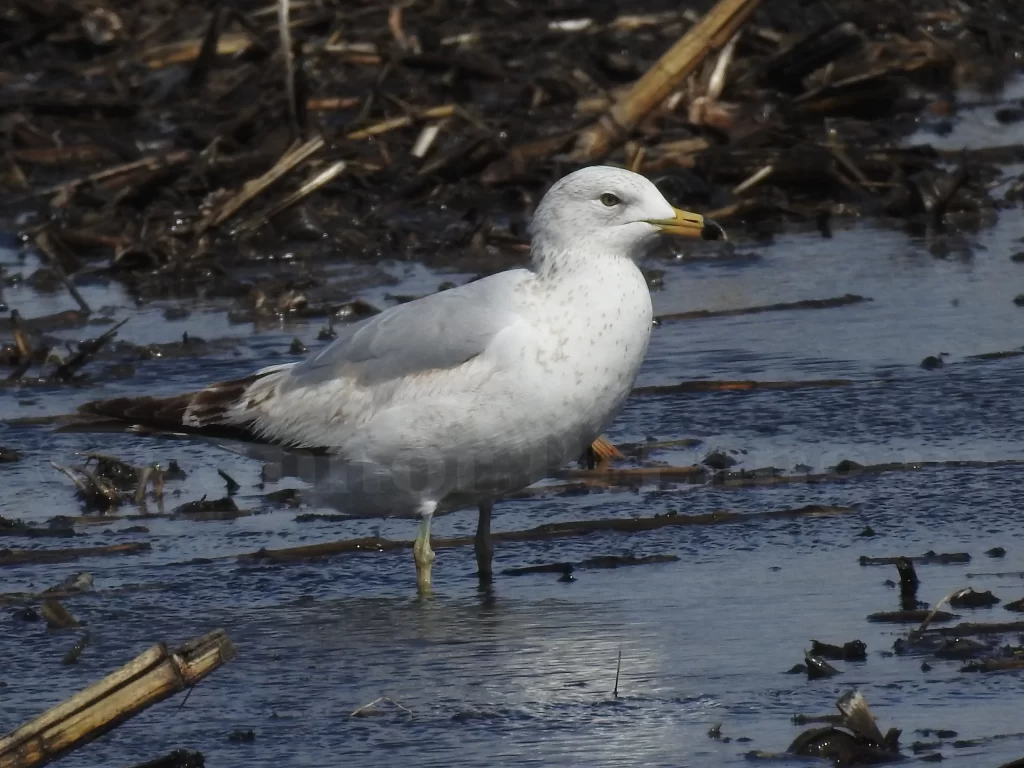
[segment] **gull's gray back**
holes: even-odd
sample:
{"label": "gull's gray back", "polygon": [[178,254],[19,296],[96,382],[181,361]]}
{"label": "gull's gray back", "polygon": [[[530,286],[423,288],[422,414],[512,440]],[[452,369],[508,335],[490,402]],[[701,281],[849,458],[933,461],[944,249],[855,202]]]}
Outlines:
{"label": "gull's gray back", "polygon": [[510,299],[516,297],[516,287],[533,275],[527,270],[513,270],[494,275],[408,303],[392,307],[379,314],[341,330],[338,338],[320,352],[293,366],[281,384],[282,392],[295,388],[313,386],[328,379],[351,378],[364,387],[433,370],[453,368],[483,353],[497,333],[520,319]]}

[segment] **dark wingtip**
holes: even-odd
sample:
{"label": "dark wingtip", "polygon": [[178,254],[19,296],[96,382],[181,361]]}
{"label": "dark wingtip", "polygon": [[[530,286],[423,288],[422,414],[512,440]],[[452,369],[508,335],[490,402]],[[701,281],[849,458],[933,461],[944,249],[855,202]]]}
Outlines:
{"label": "dark wingtip", "polygon": [[727,240],[726,234],[723,228],[715,222],[705,217],[703,226],[701,232],[702,239],[707,240]]}

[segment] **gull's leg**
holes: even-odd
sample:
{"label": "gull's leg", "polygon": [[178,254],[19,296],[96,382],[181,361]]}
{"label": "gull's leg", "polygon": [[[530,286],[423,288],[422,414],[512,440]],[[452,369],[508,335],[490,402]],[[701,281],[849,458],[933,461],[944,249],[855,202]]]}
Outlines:
{"label": "gull's leg", "polygon": [[430,546],[430,531],[432,519],[437,503],[431,501],[422,503],[419,513],[420,523],[418,535],[414,543],[413,551],[417,574],[417,586],[420,596],[431,594],[431,571],[435,556]]}
{"label": "gull's leg", "polygon": [[493,553],[493,547],[491,539],[491,515],[494,501],[488,500],[479,504],[479,510],[478,525],[474,540],[474,546],[478,568],[478,578],[481,583],[490,583],[493,579],[492,565]]}

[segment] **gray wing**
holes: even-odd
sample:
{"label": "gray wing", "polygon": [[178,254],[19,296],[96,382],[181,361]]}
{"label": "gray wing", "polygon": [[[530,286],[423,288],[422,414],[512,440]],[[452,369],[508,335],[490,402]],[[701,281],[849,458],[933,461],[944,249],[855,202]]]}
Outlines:
{"label": "gray wing", "polygon": [[520,319],[510,304],[509,297],[518,284],[533,274],[526,270],[512,270],[392,307],[379,314],[341,330],[341,335],[322,351],[291,367],[287,376],[281,383],[282,389],[310,386],[329,379],[351,377],[365,386],[432,369],[444,369],[458,366],[483,353],[495,335]]}

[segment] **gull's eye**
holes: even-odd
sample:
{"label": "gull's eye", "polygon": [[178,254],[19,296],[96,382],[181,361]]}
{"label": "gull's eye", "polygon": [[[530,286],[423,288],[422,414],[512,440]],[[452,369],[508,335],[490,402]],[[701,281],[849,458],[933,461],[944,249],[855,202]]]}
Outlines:
{"label": "gull's eye", "polygon": [[607,192],[602,194],[599,199],[602,204],[608,207],[612,207],[618,205],[621,201],[619,197],[612,193]]}

